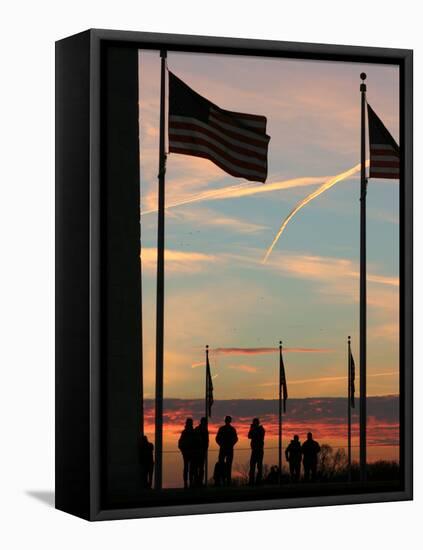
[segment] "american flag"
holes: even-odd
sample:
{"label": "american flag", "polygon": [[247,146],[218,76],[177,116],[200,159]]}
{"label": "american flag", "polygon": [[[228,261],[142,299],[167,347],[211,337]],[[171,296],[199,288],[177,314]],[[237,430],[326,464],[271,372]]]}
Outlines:
{"label": "american flag", "polygon": [[206,389],[207,387],[206,396],[206,406],[207,416],[211,418],[211,409],[214,401],[213,396],[213,386],[210,366],[208,352],[207,350],[206,359]]}
{"label": "american flag", "polygon": [[349,350],[349,363],[350,375],[349,379],[350,387],[350,406],[355,409],[355,364],[353,356],[351,350]]}
{"label": "american flag", "polygon": [[171,72],[169,72],[169,117],[168,121],[169,139],[169,152],[207,158],[228,173],[235,177],[240,177],[252,181],[265,182],[267,175],[267,157],[270,138],[266,133],[266,117],[223,110],[193,90]]}
{"label": "american flag", "polygon": [[282,389],[283,401],[283,412],[286,413],[286,403],[288,396],[286,377],[285,370],[282,353],[282,349],[280,345],[280,385]]}
{"label": "american flag", "polygon": [[367,105],[368,109],[369,138],[370,148],[370,167],[369,178],[398,179],[400,176],[400,151],[399,147],[390,133],[386,128],[381,120],[369,105]]}

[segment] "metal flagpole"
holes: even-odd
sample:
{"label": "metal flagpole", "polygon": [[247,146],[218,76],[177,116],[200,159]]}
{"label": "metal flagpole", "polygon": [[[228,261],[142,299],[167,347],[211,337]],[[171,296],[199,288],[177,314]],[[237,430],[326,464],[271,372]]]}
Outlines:
{"label": "metal flagpole", "polygon": [[165,91],[166,69],[166,60],[167,54],[166,50],[161,50],[160,54],[161,60],[160,117],[159,167],[158,182],[158,223],[157,246],[157,286],[156,309],[156,386],[155,409],[155,489],[161,489],[162,485],[162,458],[163,436],[163,373],[164,367],[163,363],[164,351],[164,252],[165,230],[165,177],[166,163],[165,140]]}
{"label": "metal flagpole", "polygon": [[143,302],[142,295],[143,297],[142,278],[142,253],[141,240],[140,243],[140,308],[141,312],[140,319],[140,382],[139,389],[141,405],[140,408],[140,432],[141,436],[144,436],[144,383],[143,378],[144,366],[143,357],[144,353],[143,342]]}
{"label": "metal flagpole", "polygon": [[347,398],[348,402],[347,407],[348,405],[348,481],[351,481],[351,336],[348,336],[348,392],[348,396]]}
{"label": "metal flagpole", "polygon": [[366,152],[365,121],[366,94],[365,73],[361,73],[360,77],[362,81],[360,85],[361,99],[361,179],[360,202],[360,481],[366,481],[366,439],[367,419],[366,402],[367,398],[366,381],[366,355],[367,318],[366,303],[367,299],[366,294],[366,201],[367,185],[365,161]]}
{"label": "metal flagpole", "polygon": [[279,345],[279,350],[280,354],[279,359],[280,359],[279,368],[279,416],[278,439],[278,457],[279,479],[279,484],[281,484],[282,476],[282,376],[281,367],[282,347],[282,343],[280,340]]}
{"label": "metal flagpole", "polygon": [[[142,280],[143,282],[142,245],[142,226],[141,215],[139,219],[140,225],[139,259],[139,279],[140,301],[139,308],[140,306],[140,378],[139,391],[141,404],[140,409],[140,435],[144,437],[144,381],[143,377],[144,373],[144,358],[143,335],[143,287]],[[139,188],[139,211],[141,212],[142,193],[140,185]],[[138,105],[138,118],[140,115],[140,108]]]}
{"label": "metal flagpole", "polygon": [[[209,355],[209,347],[210,346],[206,345],[206,361],[205,392],[205,408],[206,430],[208,434],[208,426],[209,404],[208,400],[209,398],[209,379],[208,375]],[[204,482],[206,488],[207,487],[208,473],[208,446],[206,450],[205,460],[205,464],[204,468],[205,472],[205,478]]]}

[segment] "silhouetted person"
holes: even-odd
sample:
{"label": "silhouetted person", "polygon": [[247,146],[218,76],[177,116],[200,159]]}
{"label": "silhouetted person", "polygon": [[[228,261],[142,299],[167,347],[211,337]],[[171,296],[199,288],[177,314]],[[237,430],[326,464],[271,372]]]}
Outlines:
{"label": "silhouetted person", "polygon": [[231,482],[231,473],[233,458],[233,449],[238,440],[237,432],[231,424],[232,420],[231,416],[225,416],[225,424],[219,428],[216,438],[216,441],[220,448],[218,461],[222,467],[224,482],[229,485]]}
{"label": "silhouetted person", "polygon": [[195,429],[195,446],[195,454],[194,458],[196,474],[196,485],[201,486],[203,485],[205,472],[205,465],[209,443],[209,434],[207,420],[204,416],[200,421],[200,423]]}
{"label": "silhouetted person", "polygon": [[142,484],[143,488],[151,488],[154,468],[154,460],[153,455],[154,447],[152,443],[148,441],[147,435],[146,437],[145,435],[141,437],[139,447],[139,458],[141,466]]}
{"label": "silhouetted person", "polygon": [[194,430],[192,418],[187,418],[186,421],[184,430],[183,430],[179,439],[178,446],[182,454],[184,466],[183,467],[183,474],[184,488],[192,487],[194,485],[195,473],[194,457],[195,453],[196,435]]}
{"label": "silhouetted person", "polygon": [[320,446],[317,441],[313,440],[312,434],[310,431],[307,435],[307,440],[303,443],[302,448],[303,459],[304,477],[305,482],[310,480],[310,473],[311,475],[311,482],[316,480],[317,467],[318,455],[320,451]]}
{"label": "silhouetted person", "polygon": [[290,471],[291,481],[298,482],[300,478],[301,465],[302,451],[301,443],[300,443],[298,435],[294,435],[294,437],[288,446],[285,451],[285,455],[286,459],[289,463]]}
{"label": "silhouetted person", "polygon": [[[250,485],[258,484],[262,482],[263,465],[264,447],[265,429],[260,423],[258,418],[254,418],[249,430],[248,437],[251,441],[250,445],[252,450],[251,455],[250,462],[249,481]],[[257,470],[257,477],[256,474],[256,468]]]}

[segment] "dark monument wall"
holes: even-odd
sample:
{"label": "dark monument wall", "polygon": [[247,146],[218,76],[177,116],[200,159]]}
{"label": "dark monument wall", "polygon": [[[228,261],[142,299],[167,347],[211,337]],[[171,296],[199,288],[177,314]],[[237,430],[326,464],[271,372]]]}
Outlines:
{"label": "dark monument wall", "polygon": [[55,504],[58,509],[86,518],[90,516],[90,433],[89,426],[90,394],[89,390],[90,376],[90,215],[90,34],[86,32],[56,43],[56,173],[55,201],[56,231],[55,251],[56,255],[55,288],[56,295],[55,402],[56,417],[55,426]]}
{"label": "dark monument wall", "polygon": [[102,335],[104,356],[101,361],[102,405],[104,428],[102,432],[102,448],[106,450],[102,477],[105,489],[101,500],[107,506],[134,501],[140,489],[140,473],[138,461],[138,439],[141,427],[142,396],[141,318],[140,234],[140,210],[139,191],[140,187],[138,107],[138,49],[107,45],[103,53],[102,80],[103,86],[102,107],[101,150],[102,160],[101,185],[100,189],[102,209],[101,229],[102,233],[101,263],[103,316]]}

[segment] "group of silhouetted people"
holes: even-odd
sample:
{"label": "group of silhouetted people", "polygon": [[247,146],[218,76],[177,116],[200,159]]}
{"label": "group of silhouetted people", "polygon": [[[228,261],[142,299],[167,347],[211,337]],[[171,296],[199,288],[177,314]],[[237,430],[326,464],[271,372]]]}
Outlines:
{"label": "group of silhouetted people", "polygon": [[179,439],[178,446],[182,454],[183,460],[183,474],[184,488],[193,487],[195,486],[200,487],[204,484],[205,465],[209,443],[209,435],[206,418],[202,418],[198,426],[194,428],[193,419],[189,417],[186,421],[184,430],[183,430]]}
{"label": "group of silhouetted people", "polygon": [[[193,487],[202,487],[205,483],[205,466],[209,444],[209,434],[208,429],[207,420],[204,416],[201,420],[198,426],[194,428],[194,424],[191,417],[186,420],[185,425],[178,442],[178,446],[181,452],[183,460],[183,476],[184,488]],[[219,428],[216,439],[220,449],[219,454],[218,461],[214,469],[214,480],[216,485],[229,485],[231,482],[231,476],[233,457],[233,449],[238,440],[237,432],[231,424],[232,418],[228,415],[225,419],[225,424]]]}
{"label": "group of silhouetted people", "polygon": [[[185,488],[202,487],[206,483],[205,474],[205,468],[209,444],[209,435],[207,419],[203,417],[195,428],[192,418],[187,418],[184,428],[177,443],[183,458],[183,480]],[[285,451],[285,457],[289,465],[291,481],[295,483],[300,480],[302,464],[305,481],[315,481],[317,474],[318,456],[321,450],[318,442],[314,440],[311,432],[308,432],[306,441],[301,444],[298,434],[294,436]],[[218,460],[214,467],[213,479],[216,486],[227,486],[231,484],[232,478],[232,466],[234,454],[234,448],[238,441],[237,431],[232,425],[232,420],[231,416],[226,416],[224,423],[219,429],[216,436],[216,441],[219,447]],[[263,482],[263,465],[265,430],[258,418],[253,418],[248,434],[250,442],[251,452],[249,468],[249,485],[257,485]],[[147,436],[143,435],[140,439],[139,446],[139,458],[141,466],[142,486],[148,489],[152,487],[152,483],[154,467],[153,444],[149,442]],[[278,466],[272,466],[264,482],[275,485],[280,479],[280,472]]]}
{"label": "group of silhouetted people", "polygon": [[[205,466],[209,444],[209,436],[207,418],[202,418],[199,425],[194,428],[193,418],[188,418],[179,440],[178,445],[183,457],[183,475],[184,487],[202,487],[205,482]],[[302,445],[297,434],[292,439],[285,452],[285,457],[289,464],[291,481],[298,482],[300,478],[302,463],[304,472],[304,481],[315,481],[317,472],[318,456],[321,447],[313,438],[310,431],[306,440]],[[214,467],[213,479],[216,486],[227,486],[231,484],[232,476],[232,466],[234,454],[234,448],[238,441],[237,431],[232,425],[232,420],[231,416],[226,416],[224,423],[219,429],[216,436],[216,441],[219,447],[218,460]],[[250,441],[251,452],[249,472],[249,485],[259,485],[263,480],[263,465],[265,430],[258,418],[254,418],[250,426],[248,437]],[[278,466],[272,466],[266,480],[270,483],[275,483],[281,478]]]}
{"label": "group of silhouetted people", "polygon": [[[232,419],[230,416],[226,416],[224,425],[219,428],[216,438],[219,449],[218,461],[215,466],[213,479],[214,478],[215,485],[231,485],[231,480],[232,466],[234,451],[234,447],[238,441],[236,429],[231,425]],[[252,486],[262,481],[263,471],[264,444],[265,430],[258,418],[254,418],[250,427],[248,434],[250,441],[251,451],[249,477],[249,482]]]}
{"label": "group of silhouetted people", "polygon": [[298,482],[300,478],[301,470],[301,463],[303,464],[304,476],[304,481],[315,481],[317,473],[318,455],[321,449],[319,443],[313,439],[311,432],[308,432],[306,441],[301,445],[298,435],[295,435],[288,446],[285,451],[285,457],[289,464],[291,481]]}

